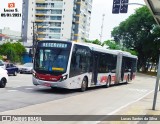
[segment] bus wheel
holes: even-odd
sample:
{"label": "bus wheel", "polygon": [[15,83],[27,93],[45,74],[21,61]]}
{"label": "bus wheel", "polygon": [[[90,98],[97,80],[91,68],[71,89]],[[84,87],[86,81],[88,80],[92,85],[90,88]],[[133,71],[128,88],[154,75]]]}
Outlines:
{"label": "bus wheel", "polygon": [[110,86],[111,82],[111,77],[109,75],[105,86],[107,88]]}
{"label": "bus wheel", "polygon": [[86,78],[84,78],[82,82],[80,91],[83,92],[87,90],[87,83],[88,83]]}
{"label": "bus wheel", "polygon": [[128,83],[130,78],[129,79],[129,75],[128,74],[126,81],[126,83]]}

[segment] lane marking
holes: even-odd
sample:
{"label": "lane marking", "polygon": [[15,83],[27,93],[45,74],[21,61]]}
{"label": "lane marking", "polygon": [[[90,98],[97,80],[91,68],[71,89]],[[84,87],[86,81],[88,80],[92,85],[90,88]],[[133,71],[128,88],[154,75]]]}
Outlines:
{"label": "lane marking", "polygon": [[[155,90],[151,90],[151,91],[144,95],[138,99],[128,103],[125,105],[124,105],[113,111],[106,115],[112,115],[124,108],[130,105],[139,101],[154,91]],[[97,124],[103,121],[104,120],[100,121],[96,121],[96,124]],[[105,119],[105,118],[104,117],[104,119]]]}
{"label": "lane marking", "polygon": [[126,104],[127,105],[122,106],[119,108],[109,113],[108,115],[112,115],[124,108],[138,101],[139,101],[154,91],[155,90],[153,90],[149,92],[138,99]]}
{"label": "lane marking", "polygon": [[131,89],[127,89],[131,91],[142,92],[147,92],[149,90],[145,89],[137,89],[129,88]]}
{"label": "lane marking", "polygon": [[24,88],[29,90],[31,89],[35,89],[33,88]]}
{"label": "lane marking", "polygon": [[14,86],[11,88],[18,88],[22,86],[20,86]]}
{"label": "lane marking", "polygon": [[46,88],[44,87],[38,87],[41,88]]}
{"label": "lane marking", "polygon": [[8,92],[14,92],[19,90],[8,90]]}

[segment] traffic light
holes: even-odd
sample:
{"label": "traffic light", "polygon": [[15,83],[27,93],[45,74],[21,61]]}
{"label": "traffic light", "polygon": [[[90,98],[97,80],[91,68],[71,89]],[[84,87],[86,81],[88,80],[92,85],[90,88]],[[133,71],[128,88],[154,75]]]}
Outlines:
{"label": "traffic light", "polygon": [[121,0],[120,13],[127,13],[128,9],[128,4],[129,0]]}
{"label": "traffic light", "polygon": [[113,4],[112,11],[113,14],[119,14],[120,6],[120,0],[113,0]]}

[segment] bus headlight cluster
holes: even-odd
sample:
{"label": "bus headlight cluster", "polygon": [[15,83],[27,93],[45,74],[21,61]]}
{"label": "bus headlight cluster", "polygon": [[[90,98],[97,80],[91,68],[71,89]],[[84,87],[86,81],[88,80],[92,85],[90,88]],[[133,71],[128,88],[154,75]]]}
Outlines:
{"label": "bus headlight cluster", "polygon": [[35,78],[38,78],[35,71],[33,69],[32,74]]}
{"label": "bus headlight cluster", "polygon": [[65,75],[61,77],[60,80],[61,81],[66,80],[68,75]]}

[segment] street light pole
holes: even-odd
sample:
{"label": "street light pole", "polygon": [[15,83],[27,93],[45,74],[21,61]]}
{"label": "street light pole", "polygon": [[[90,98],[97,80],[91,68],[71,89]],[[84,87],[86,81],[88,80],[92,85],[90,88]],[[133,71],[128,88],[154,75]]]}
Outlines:
{"label": "street light pole", "polygon": [[103,29],[104,24],[104,20],[105,14],[102,15],[102,20],[101,31],[100,38],[100,42],[102,42]]}
{"label": "street light pole", "polygon": [[159,62],[158,67],[157,76],[155,88],[154,97],[153,103],[152,110],[155,110],[156,103],[157,97],[158,88],[160,76],[160,54],[159,56]]}

